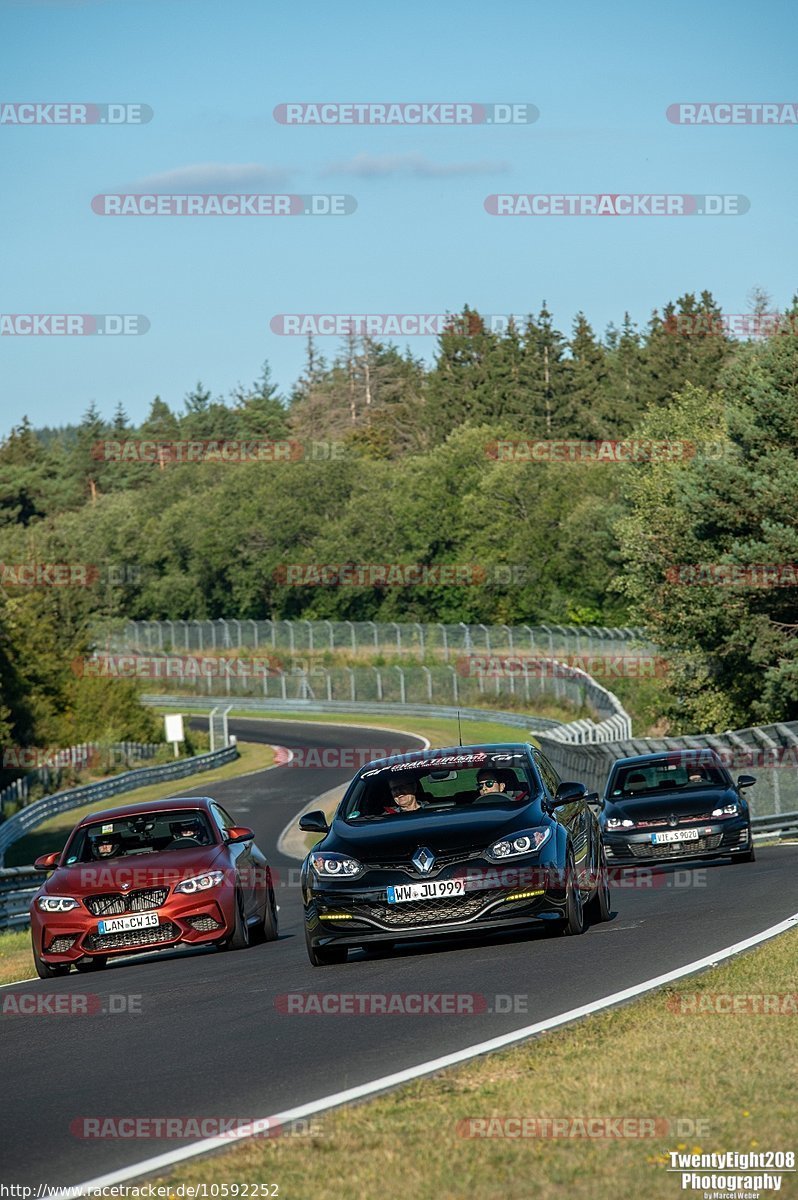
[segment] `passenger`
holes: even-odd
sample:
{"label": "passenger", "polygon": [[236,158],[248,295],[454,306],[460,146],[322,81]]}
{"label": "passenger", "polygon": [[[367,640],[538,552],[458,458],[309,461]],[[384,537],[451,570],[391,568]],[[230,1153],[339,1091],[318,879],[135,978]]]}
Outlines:
{"label": "passenger", "polygon": [[484,796],[491,797],[506,791],[506,785],[497,772],[489,770],[480,770],[477,777],[477,785],[480,797]]}

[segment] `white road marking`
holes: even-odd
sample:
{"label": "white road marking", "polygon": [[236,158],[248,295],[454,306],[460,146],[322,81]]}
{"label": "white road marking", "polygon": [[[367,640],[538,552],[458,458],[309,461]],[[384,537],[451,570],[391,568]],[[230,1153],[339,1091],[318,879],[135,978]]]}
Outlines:
{"label": "white road marking", "polygon": [[514,1044],[637,997],[686,976],[717,965],[721,962],[795,927],[798,923],[797,913],[753,936],[676,969],[548,1019],[353,1087],[252,1122],[228,1136],[204,1139],[187,1146],[155,1156],[70,1188],[71,1196],[78,1196],[97,1189],[122,1183],[144,1175],[151,1175],[173,1167],[181,1162],[224,1148],[262,1132],[381,1092]]}

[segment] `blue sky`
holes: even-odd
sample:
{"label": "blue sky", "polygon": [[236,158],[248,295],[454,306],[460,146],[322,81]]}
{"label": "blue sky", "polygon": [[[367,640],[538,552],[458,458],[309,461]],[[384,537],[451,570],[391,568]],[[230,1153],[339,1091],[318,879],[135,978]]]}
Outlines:
{"label": "blue sky", "polygon": [[[92,399],[109,417],[119,400],[137,421],[158,393],[175,408],[198,378],[218,395],[256,377],[265,358],[285,390],[302,370],[303,341],[271,333],[268,323],[276,313],[427,313],[457,310],[466,302],[488,313],[536,312],[544,297],[563,330],[581,307],[599,333],[627,309],[642,326],[653,308],[689,290],[711,289],[725,312],[746,312],[749,289],[759,284],[784,308],[798,285],[788,254],[795,220],[797,126],[682,128],[665,120],[666,106],[677,101],[789,101],[794,97],[796,5],[782,0],[754,9],[743,0],[646,6],[578,0],[561,7],[532,0],[301,3],[246,0],[1,0],[3,101],[139,102],[152,106],[155,118],[144,126],[0,127],[5,184],[1,192],[3,313],[142,313],[152,326],[143,337],[0,337],[0,434],[27,414],[36,425],[78,420]],[[357,197],[357,213],[341,218],[99,217],[89,207],[94,194],[132,189],[161,175],[175,180],[173,191],[343,192]],[[501,101],[534,103],[542,114],[534,125],[455,127],[292,127],[274,122],[275,104],[300,101]],[[709,218],[491,217],[482,206],[492,192],[621,192],[744,193],[752,202],[746,216]],[[413,352],[431,357],[434,339],[412,338]],[[321,337],[321,351],[332,357],[340,343]]]}

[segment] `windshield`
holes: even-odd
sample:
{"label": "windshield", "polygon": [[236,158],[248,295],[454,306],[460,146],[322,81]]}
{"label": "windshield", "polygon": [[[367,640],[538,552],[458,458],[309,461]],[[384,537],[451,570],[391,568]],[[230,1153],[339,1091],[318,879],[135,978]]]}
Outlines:
{"label": "windshield", "polygon": [[78,830],[68,847],[66,865],[131,857],[137,855],[162,852],[211,845],[214,840],[207,814],[199,810],[164,810],[122,818],[99,820]]}
{"label": "windshield", "polygon": [[[541,795],[538,785],[523,763],[521,754],[502,757],[501,766],[493,764],[486,755],[484,766],[452,769],[404,764],[379,769],[358,780],[338,815],[349,822],[401,820],[409,814],[419,816],[427,814],[433,819],[444,813],[466,807],[480,809],[510,805],[522,805]],[[515,766],[506,765],[510,757],[518,760]]]}
{"label": "windshield", "polygon": [[618,769],[613,777],[610,794],[614,801],[639,797],[651,797],[664,792],[682,791],[687,792],[709,787],[725,788],[730,785],[724,770],[715,759],[703,759],[685,763],[681,760],[660,760],[641,765],[636,764]]}

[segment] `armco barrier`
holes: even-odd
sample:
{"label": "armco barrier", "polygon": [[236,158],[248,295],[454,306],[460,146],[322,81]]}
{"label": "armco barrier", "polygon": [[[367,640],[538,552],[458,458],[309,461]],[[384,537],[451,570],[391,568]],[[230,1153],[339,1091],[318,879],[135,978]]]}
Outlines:
{"label": "armco barrier", "polygon": [[0,825],[0,866],[8,848],[35,827],[57,813],[110,798],[150,784],[182,778],[209,770],[232,761],[239,755],[234,744],[220,750],[167,764],[125,772],[101,781],[50,795],[24,808]]}

